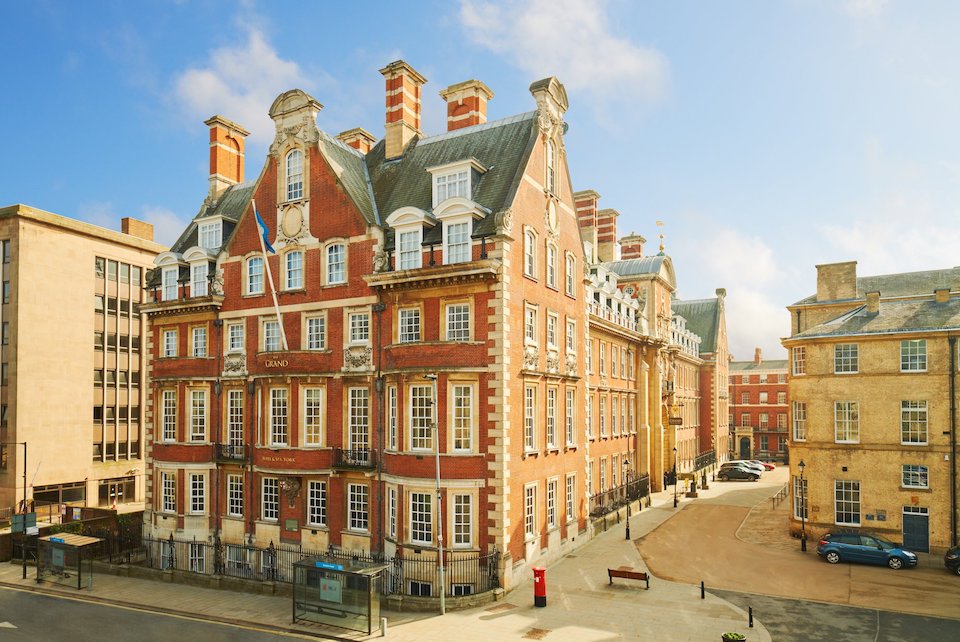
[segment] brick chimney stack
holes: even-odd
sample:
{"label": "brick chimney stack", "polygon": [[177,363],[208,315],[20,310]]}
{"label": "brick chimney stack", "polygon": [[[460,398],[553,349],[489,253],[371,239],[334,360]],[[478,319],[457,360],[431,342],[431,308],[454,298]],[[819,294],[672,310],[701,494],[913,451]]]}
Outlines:
{"label": "brick chimney stack", "polygon": [[598,211],[596,216],[597,222],[597,257],[599,261],[604,262],[616,260],[615,252],[617,232],[616,231],[616,220],[620,213],[613,209],[604,209]]}
{"label": "brick chimney stack", "polygon": [[389,160],[401,156],[409,143],[416,136],[421,134],[421,103],[422,85],[428,81],[404,61],[394,61],[379,71],[385,77],[386,93],[385,158]]}
{"label": "brick chimney stack", "polygon": [[133,236],[150,241],[154,241],[154,227],[152,224],[129,217],[123,217],[121,220],[121,232],[125,234]]}
{"label": "brick chimney stack", "polygon": [[589,263],[596,263],[597,233],[597,207],[600,196],[595,190],[584,190],[573,193],[577,215],[582,237],[588,246],[587,253],[587,259]]}
{"label": "brick chimney stack", "polygon": [[455,84],[439,92],[440,96],[447,102],[447,132],[462,128],[485,123],[487,119],[487,101],[493,98],[493,92],[483,82],[474,79]]}
{"label": "brick chimney stack", "polygon": [[336,136],[338,140],[366,155],[375,144],[377,139],[369,132],[362,128],[355,128],[342,132]]}
{"label": "brick chimney stack", "polygon": [[218,115],[214,115],[203,123],[210,128],[210,171],[209,175],[210,187],[209,197],[215,199],[229,186],[242,183],[244,179],[244,154],[245,138],[250,134],[243,127]]}
{"label": "brick chimney stack", "polygon": [[755,350],[754,363],[758,365],[761,364],[762,360],[762,351],[760,347],[756,347]]}
{"label": "brick chimney stack", "polygon": [[636,233],[632,233],[620,239],[621,253],[621,259],[625,260],[629,259],[642,258],[643,254],[643,246],[647,239]]}

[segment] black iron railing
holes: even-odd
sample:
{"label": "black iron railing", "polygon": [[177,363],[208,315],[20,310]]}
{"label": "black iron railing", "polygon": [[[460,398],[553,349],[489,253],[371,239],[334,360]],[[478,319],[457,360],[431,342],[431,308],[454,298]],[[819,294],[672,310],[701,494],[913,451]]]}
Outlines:
{"label": "black iron railing", "polygon": [[698,455],[695,459],[695,463],[694,470],[698,471],[716,463],[716,453],[713,451],[708,451]]}
{"label": "black iron railing", "polygon": [[218,461],[246,461],[248,457],[246,444],[215,444],[215,459]]}
{"label": "black iron railing", "polygon": [[347,449],[335,448],[333,466],[337,468],[360,468],[367,469],[376,467],[376,453],[373,449],[361,448]]}
{"label": "black iron railing", "polygon": [[595,519],[613,511],[625,505],[629,502],[635,501],[649,494],[649,475],[645,475],[614,488],[592,495],[589,502],[590,517]]}

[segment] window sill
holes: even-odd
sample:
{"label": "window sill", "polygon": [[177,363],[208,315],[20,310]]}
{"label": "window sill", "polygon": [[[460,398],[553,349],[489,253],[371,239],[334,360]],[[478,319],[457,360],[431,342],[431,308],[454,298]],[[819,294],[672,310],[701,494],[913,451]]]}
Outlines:
{"label": "window sill", "polygon": [[551,446],[546,449],[547,454],[559,454],[560,450],[561,449],[557,446]]}
{"label": "window sill", "polygon": [[329,532],[329,526],[325,524],[310,524],[308,523],[301,527],[301,530],[320,531]]}
{"label": "window sill", "polygon": [[900,489],[904,491],[915,492],[920,492],[929,493],[933,491],[930,487],[902,486],[901,484]]}
{"label": "window sill", "polygon": [[540,455],[540,451],[536,450],[531,450],[525,449],[523,453],[523,458],[530,457],[537,457]]}
{"label": "window sill", "polygon": [[901,441],[899,445],[910,447],[915,446],[919,447],[930,446],[929,442],[905,442]]}
{"label": "window sill", "polygon": [[347,281],[341,281],[343,282],[330,283],[326,283],[321,286],[322,289],[332,288],[345,286],[347,285]]}

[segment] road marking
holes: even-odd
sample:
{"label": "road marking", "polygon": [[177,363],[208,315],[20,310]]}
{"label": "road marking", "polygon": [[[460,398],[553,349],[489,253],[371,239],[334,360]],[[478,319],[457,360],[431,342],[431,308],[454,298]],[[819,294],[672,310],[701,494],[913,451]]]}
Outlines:
{"label": "road marking", "polygon": [[6,628],[15,629],[19,627],[17,627],[8,621],[4,622],[0,622],[0,628]]}

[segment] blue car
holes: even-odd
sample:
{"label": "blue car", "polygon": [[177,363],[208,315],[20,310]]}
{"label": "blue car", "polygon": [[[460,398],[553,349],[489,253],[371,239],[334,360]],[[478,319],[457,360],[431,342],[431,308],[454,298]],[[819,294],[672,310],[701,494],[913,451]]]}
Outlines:
{"label": "blue car", "polygon": [[906,567],[916,566],[918,559],[916,554],[888,541],[872,536],[854,533],[828,533],[819,540],[817,553],[829,563],[834,564],[841,562],[855,562],[882,565],[886,565],[896,570]]}

